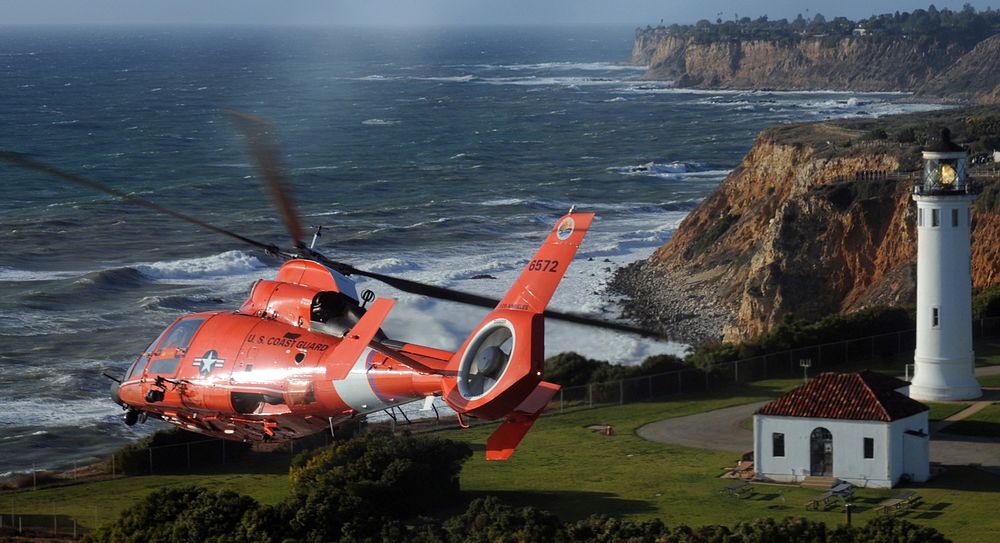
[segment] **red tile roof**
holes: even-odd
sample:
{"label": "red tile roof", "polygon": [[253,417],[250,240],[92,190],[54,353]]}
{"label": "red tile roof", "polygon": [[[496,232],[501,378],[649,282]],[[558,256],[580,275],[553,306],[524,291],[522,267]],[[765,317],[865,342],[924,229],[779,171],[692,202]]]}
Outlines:
{"label": "red tile roof", "polygon": [[909,417],[930,408],[894,390],[909,385],[906,381],[866,370],[861,372],[843,374],[825,373],[807,384],[793,390],[761,408],[756,413],[762,415],[875,421],[887,422]]}

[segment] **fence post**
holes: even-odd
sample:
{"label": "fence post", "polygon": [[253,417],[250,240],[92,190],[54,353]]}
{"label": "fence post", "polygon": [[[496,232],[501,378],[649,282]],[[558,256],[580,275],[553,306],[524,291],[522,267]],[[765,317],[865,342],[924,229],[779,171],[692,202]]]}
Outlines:
{"label": "fence post", "polygon": [[734,370],[734,381],[737,385],[739,382],[739,373],[738,369],[739,367],[739,360],[738,360],[733,363]]}
{"label": "fence post", "polygon": [[682,394],[682,378],[683,370],[679,370],[678,372],[677,370],[678,384],[678,388],[677,392],[678,394]]}
{"label": "fence post", "polygon": [[624,404],[624,380],[620,380],[619,383],[619,404],[622,405]]}
{"label": "fence post", "polygon": [[226,446],[225,448],[226,441],[222,439],[222,464],[226,464]]}
{"label": "fence post", "polygon": [[149,467],[149,472],[151,476],[153,473],[153,450],[151,446],[149,449],[148,447]]}
{"label": "fence post", "polygon": [[648,396],[649,400],[653,400],[653,391],[652,380],[652,376],[648,376],[647,378],[648,390]]}
{"label": "fence post", "polygon": [[588,384],[588,406],[591,407],[593,406],[593,383]]}
{"label": "fence post", "polygon": [[114,479],[116,476],[116,455],[114,452],[111,459],[112,463],[112,478]]}
{"label": "fence post", "polygon": [[560,395],[560,412],[563,412],[564,406],[564,398],[563,391],[564,393],[564,388],[560,387],[559,393]]}

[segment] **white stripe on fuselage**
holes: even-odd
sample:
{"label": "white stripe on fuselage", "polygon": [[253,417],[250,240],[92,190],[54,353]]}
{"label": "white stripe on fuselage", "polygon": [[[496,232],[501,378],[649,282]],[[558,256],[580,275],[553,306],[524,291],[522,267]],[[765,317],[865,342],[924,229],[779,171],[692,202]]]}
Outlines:
{"label": "white stripe on fuselage", "polygon": [[412,400],[412,398],[394,398],[394,403],[380,397],[374,389],[369,377],[368,359],[374,351],[370,348],[366,348],[361,354],[348,374],[344,379],[333,381],[333,385],[341,400],[356,411],[363,413],[368,413],[382,410],[401,403],[405,403]]}

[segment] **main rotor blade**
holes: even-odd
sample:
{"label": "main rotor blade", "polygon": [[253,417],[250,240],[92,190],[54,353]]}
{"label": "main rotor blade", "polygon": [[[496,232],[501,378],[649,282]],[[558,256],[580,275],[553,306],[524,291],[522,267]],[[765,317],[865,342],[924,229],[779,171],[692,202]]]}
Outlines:
{"label": "main rotor blade", "polygon": [[291,187],[283,172],[278,150],[269,134],[271,126],[263,119],[241,112],[229,110],[225,112],[234,120],[234,125],[244,138],[248,154],[254,159],[262,182],[270,194],[282,216],[283,220],[296,248],[303,248],[303,231],[291,197]]}
{"label": "main rotor blade", "polygon": [[[0,160],[23,168],[37,171],[63,179],[72,183],[104,193],[232,238],[263,250],[271,254],[288,257],[295,256],[283,251],[275,245],[263,243],[131,194],[113,188],[104,184],[28,158],[22,154],[0,150]],[[499,305],[499,300],[487,297],[374,272],[362,270],[345,263],[334,261],[317,252],[304,247],[298,249],[308,258],[312,258],[344,274],[365,276],[379,281],[405,292],[450,301],[492,309]],[[579,315],[551,310],[546,310],[543,314],[546,318],[650,337],[661,337],[659,333],[638,327]]]}
{"label": "main rotor blade", "polygon": [[176,218],[209,230],[238,240],[273,254],[280,254],[280,249],[274,245],[263,243],[211,224],[191,216],[160,205],[140,197],[121,191],[104,184],[28,158],[20,153],[5,151],[0,151],[0,160],[26,169],[38,171],[68,181],[77,185],[92,189]]}
{"label": "main rotor blade", "polygon": [[[330,263],[341,266],[341,270],[351,274],[365,276],[382,282],[405,292],[491,309],[495,308],[500,302],[496,299],[438,286],[431,285],[375,272],[364,271],[345,264],[330,261]],[[545,310],[543,314],[545,318],[605,329],[630,333],[648,337],[663,337],[659,333],[643,328],[622,323],[613,322],[582,315],[551,310]]]}

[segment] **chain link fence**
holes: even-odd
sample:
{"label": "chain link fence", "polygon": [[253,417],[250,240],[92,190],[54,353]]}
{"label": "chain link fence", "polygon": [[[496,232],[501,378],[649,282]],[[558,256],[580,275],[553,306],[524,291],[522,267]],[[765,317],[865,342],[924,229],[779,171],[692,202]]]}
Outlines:
{"label": "chain link fence", "polygon": [[[714,365],[708,368],[688,368],[616,381],[563,387],[546,409],[546,414],[639,402],[662,400],[677,396],[709,392],[733,385],[769,379],[803,376],[802,360],[810,361],[808,372],[812,375],[870,361],[887,362],[901,355],[911,354],[915,348],[915,330],[902,331],[787,350]],[[34,467],[0,482],[0,488],[7,488],[0,495],[0,534],[27,534],[39,537],[58,536],[77,536],[105,521],[106,514],[95,506],[92,512],[75,519],[64,515],[34,511],[27,515],[18,505],[19,495],[48,485],[71,484],[78,478],[92,480],[144,475],[185,474],[213,470],[236,461],[250,450],[248,445],[217,439],[200,439],[192,433],[193,439],[179,443],[151,446],[113,453],[103,464],[60,473]],[[332,436],[325,432],[303,440],[255,447],[254,454],[284,455],[289,459],[300,451],[330,443]],[[388,416],[381,425],[393,430],[433,431],[447,426],[438,418],[411,421]],[[974,339],[1000,337],[1000,317],[973,321]]]}

